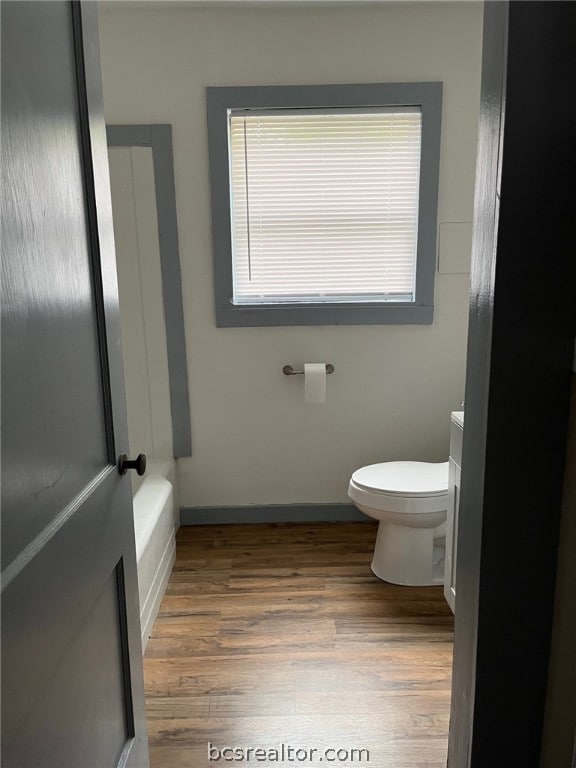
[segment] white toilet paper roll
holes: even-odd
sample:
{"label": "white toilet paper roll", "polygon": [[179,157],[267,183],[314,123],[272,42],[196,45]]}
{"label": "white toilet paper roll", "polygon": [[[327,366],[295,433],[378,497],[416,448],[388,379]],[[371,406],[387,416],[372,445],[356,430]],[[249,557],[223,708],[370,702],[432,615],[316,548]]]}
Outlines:
{"label": "white toilet paper roll", "polygon": [[304,363],[305,394],[305,403],[314,403],[321,404],[326,402],[326,363]]}

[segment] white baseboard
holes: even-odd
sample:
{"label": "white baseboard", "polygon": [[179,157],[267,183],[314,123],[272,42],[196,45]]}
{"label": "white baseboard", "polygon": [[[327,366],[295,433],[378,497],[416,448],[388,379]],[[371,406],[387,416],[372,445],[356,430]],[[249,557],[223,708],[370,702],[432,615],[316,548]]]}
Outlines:
{"label": "white baseboard", "polygon": [[141,623],[142,643],[142,648],[144,653],[154,621],[157,616],[161,602],[167,586],[175,560],[176,549],[175,542],[175,533],[168,540],[147,596],[141,609],[140,619]]}

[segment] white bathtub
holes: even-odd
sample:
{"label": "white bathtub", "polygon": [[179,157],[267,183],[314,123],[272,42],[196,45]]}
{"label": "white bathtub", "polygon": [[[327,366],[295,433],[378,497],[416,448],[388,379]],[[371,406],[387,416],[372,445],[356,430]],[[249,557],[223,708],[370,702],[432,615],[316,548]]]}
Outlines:
{"label": "white bathtub", "polygon": [[153,460],[149,462],[146,474],[133,499],[136,549],[138,575],[142,645],[144,650],[168,582],[175,558],[175,534],[178,524],[175,486],[174,460],[161,461]]}

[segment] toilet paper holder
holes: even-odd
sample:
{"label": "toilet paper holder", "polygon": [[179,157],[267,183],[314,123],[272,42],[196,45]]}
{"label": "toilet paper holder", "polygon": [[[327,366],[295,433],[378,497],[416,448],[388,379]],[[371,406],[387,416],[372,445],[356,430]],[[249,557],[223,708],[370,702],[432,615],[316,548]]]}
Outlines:
{"label": "toilet paper holder", "polygon": [[[305,370],[296,370],[290,365],[285,365],[282,370],[284,374],[288,376],[293,375],[303,375]],[[326,366],[326,373],[331,374],[334,372],[335,368],[333,364],[328,363]]]}

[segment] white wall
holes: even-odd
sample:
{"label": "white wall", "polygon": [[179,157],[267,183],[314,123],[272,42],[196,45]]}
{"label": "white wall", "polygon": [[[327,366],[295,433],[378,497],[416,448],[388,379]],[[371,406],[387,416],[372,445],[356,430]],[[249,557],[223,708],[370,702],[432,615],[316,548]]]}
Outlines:
{"label": "white wall", "polygon": [[[474,3],[402,3],[377,6],[258,6],[207,8],[173,4],[168,8],[114,6],[101,10],[101,38],[106,116],[109,123],[168,122],[174,126],[175,167],[192,417],[193,458],[178,461],[183,506],[346,501],[347,482],[352,469],[367,463],[391,459],[446,460],[448,452],[449,414],[463,398],[464,382],[470,228],[448,224],[471,221],[480,79],[481,5]],[[436,312],[433,326],[311,327],[239,329],[217,329],[214,323],[207,141],[204,92],[206,85],[235,85],[408,81],[439,80],[445,82],[439,213],[441,225],[440,268],[436,284]],[[327,361],[337,366],[328,383],[328,403],[324,406],[304,406],[302,379],[281,374],[283,364],[301,365],[305,361]]]}

